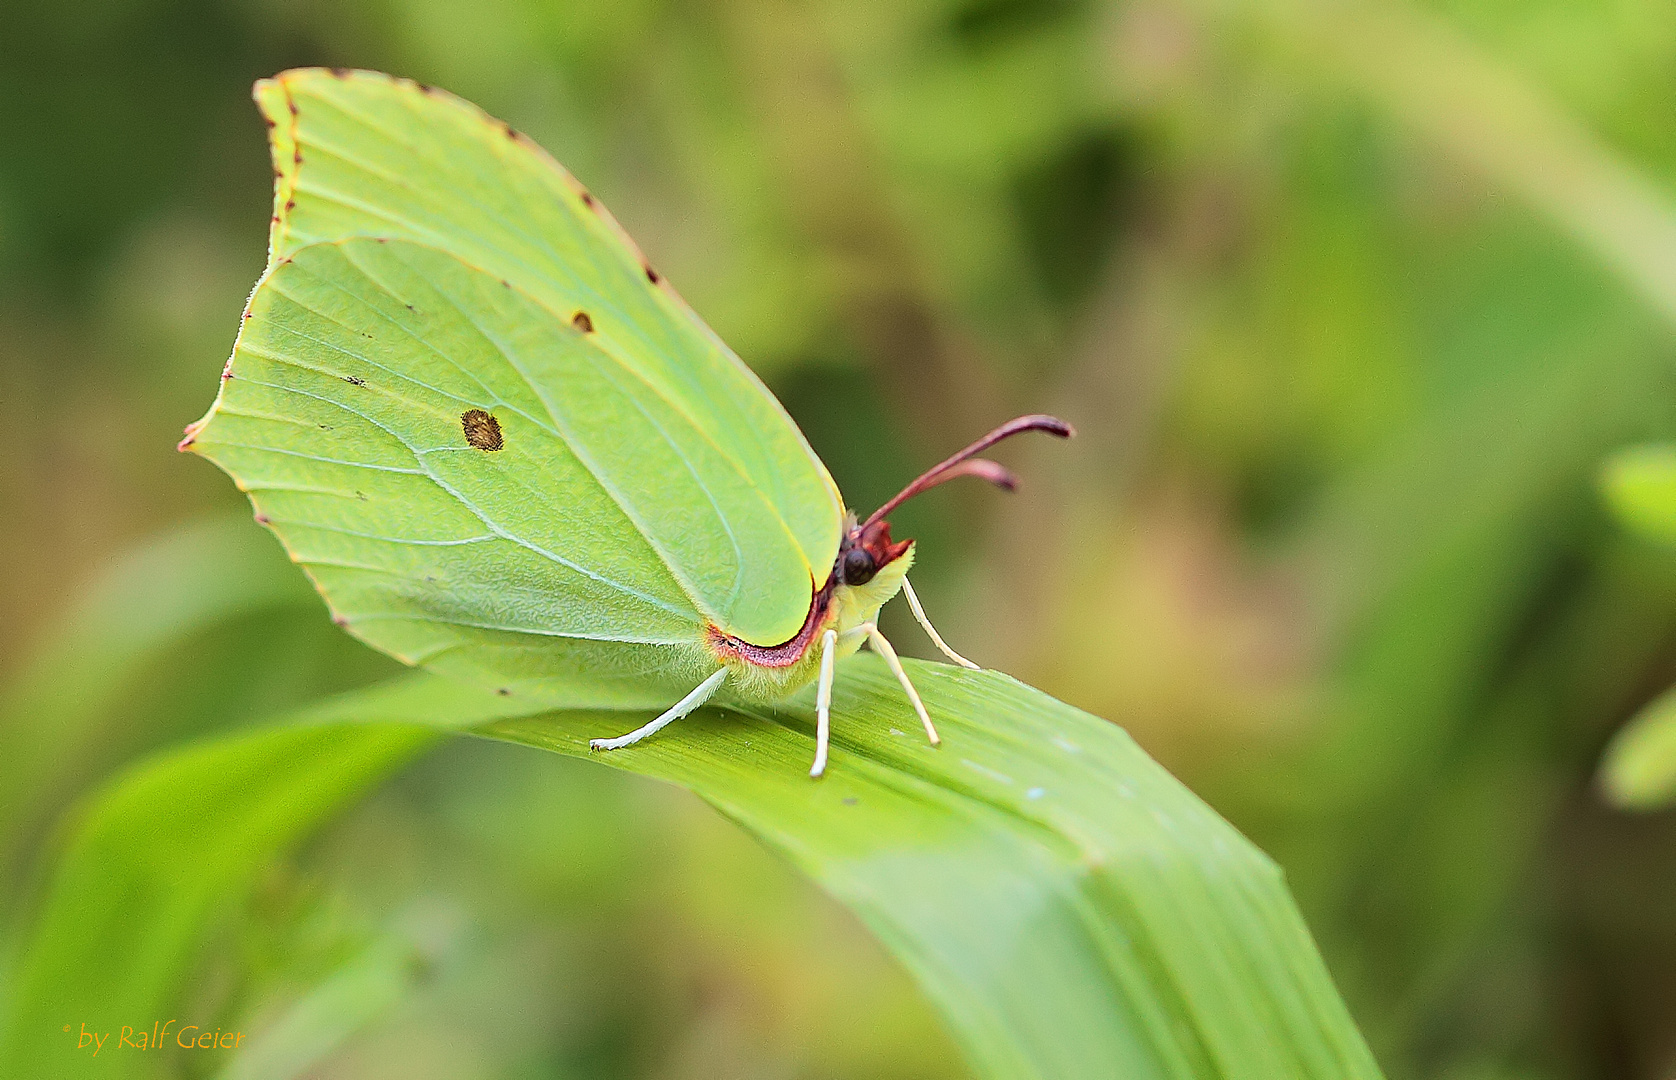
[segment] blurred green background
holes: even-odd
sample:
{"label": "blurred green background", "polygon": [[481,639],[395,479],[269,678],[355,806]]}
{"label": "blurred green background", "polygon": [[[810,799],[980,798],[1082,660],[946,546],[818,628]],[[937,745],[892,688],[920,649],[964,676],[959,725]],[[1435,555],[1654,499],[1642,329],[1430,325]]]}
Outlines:
{"label": "blurred green background", "polygon": [[[145,751],[384,676],[395,666],[340,633],[222,474],[172,447],[210,401],[246,294],[263,265],[271,173],[249,82],[291,65],[378,67],[450,88],[533,135],[604,199],[690,301],[778,392],[856,507],[869,510],[929,462],[1016,411],[1057,411],[1082,430],[1073,444],[1009,447],[1021,494],[950,488],[899,512],[897,533],[921,539],[915,582],[954,647],[1120,724],[1282,863],[1352,1009],[1392,1078],[1676,1078],[1676,812],[1631,816],[1605,807],[1592,778],[1605,739],[1676,676],[1676,553],[1624,536],[1600,509],[1595,476],[1610,450],[1676,432],[1676,10],[1665,0],[848,0],[485,0],[61,0],[0,0],[0,397],[10,432],[0,483],[0,955],[11,955],[76,800]],[[959,1077],[953,1046],[903,974],[851,918],[690,797],[582,763],[460,740],[427,757],[262,879],[193,981],[196,1013],[251,1032],[314,1008],[341,1020],[310,1077]],[[901,610],[886,625],[907,652],[931,653]],[[165,1067],[191,1077],[220,1066],[182,1058]]]}

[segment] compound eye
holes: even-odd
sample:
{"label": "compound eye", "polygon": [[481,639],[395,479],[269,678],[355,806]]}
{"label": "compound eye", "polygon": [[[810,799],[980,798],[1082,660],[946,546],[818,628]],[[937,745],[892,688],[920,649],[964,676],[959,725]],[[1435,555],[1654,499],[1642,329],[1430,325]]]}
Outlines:
{"label": "compound eye", "polygon": [[875,576],[877,568],[873,558],[864,548],[852,547],[843,556],[840,566],[840,576],[843,583],[852,586],[863,585]]}

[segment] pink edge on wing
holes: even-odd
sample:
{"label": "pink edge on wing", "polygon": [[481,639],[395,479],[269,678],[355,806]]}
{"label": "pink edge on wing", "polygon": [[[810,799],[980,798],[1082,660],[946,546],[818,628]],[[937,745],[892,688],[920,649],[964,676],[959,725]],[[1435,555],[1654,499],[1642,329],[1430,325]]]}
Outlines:
{"label": "pink edge on wing", "polygon": [[706,626],[706,638],[713,652],[724,662],[741,659],[758,666],[773,668],[789,667],[801,660],[821,626],[829,606],[833,584],[830,580],[827,587],[816,591],[811,581],[812,598],[804,625],[794,637],[783,643],[773,646],[757,646],[729,635],[713,625]]}

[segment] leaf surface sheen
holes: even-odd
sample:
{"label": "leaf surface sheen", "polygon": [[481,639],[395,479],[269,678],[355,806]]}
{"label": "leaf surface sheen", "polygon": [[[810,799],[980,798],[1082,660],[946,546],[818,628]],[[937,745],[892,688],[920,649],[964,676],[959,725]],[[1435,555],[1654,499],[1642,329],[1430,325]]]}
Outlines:
{"label": "leaf surface sheen", "polygon": [[[608,710],[531,711],[533,706],[420,673],[324,702],[281,725],[186,748],[142,765],[94,804],[57,875],[18,976],[30,1004],[13,1018],[6,1048],[28,1062],[67,1060],[40,1018],[120,1003],[143,1014],[167,1009],[188,966],[192,928],[211,924],[205,888],[237,892],[236,873],[253,874],[261,848],[285,849],[348,789],[317,780],[318,763],[337,753],[359,785],[373,768],[394,769],[419,745],[415,727],[471,733],[583,758],[687,787],[786,857],[859,917],[915,978],[943,1015],[975,1074],[992,1080],[1110,1078],[1376,1078],[1380,1073],[1343,1007],[1274,864],[1113,726],[999,674],[908,662],[946,742],[934,750],[918,739],[895,681],[876,658],[861,654],[840,665],[831,768],[820,783],[806,777],[814,709],[809,691],[772,710],[702,709],[630,751],[590,755],[586,741],[636,720]],[[118,947],[131,926],[152,922],[177,928],[146,955]],[[133,899],[122,920],[77,921],[115,887]],[[162,806],[169,821],[215,820],[214,829],[157,829]],[[239,786],[229,762],[265,780]],[[212,858],[237,838],[239,859]],[[135,1067],[133,1058],[112,1060],[112,1076]]]}
{"label": "leaf surface sheen", "polygon": [[[796,864],[855,912],[910,970],[943,1012],[979,1075],[1002,1077],[1377,1077],[1274,864],[1149,757],[1119,728],[1002,675],[906,660],[945,742],[939,750],[924,745],[895,680],[876,657],[864,653],[842,662],[834,696],[833,754],[827,778],[811,785],[805,773],[815,723],[812,690],[780,706],[744,714],[702,709],[629,754],[609,754],[608,764],[686,785]],[[488,725],[481,732],[580,756],[615,717],[554,714]]]}

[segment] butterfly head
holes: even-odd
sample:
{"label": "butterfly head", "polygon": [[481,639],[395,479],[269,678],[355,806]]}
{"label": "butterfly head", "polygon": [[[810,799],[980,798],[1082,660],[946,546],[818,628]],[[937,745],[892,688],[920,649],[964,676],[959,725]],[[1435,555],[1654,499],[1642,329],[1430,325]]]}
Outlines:
{"label": "butterfly head", "polygon": [[856,524],[852,519],[847,524],[832,576],[840,584],[855,587],[865,585],[873,579],[880,569],[894,562],[912,545],[913,540],[891,541],[889,521],[880,520],[863,525]]}

